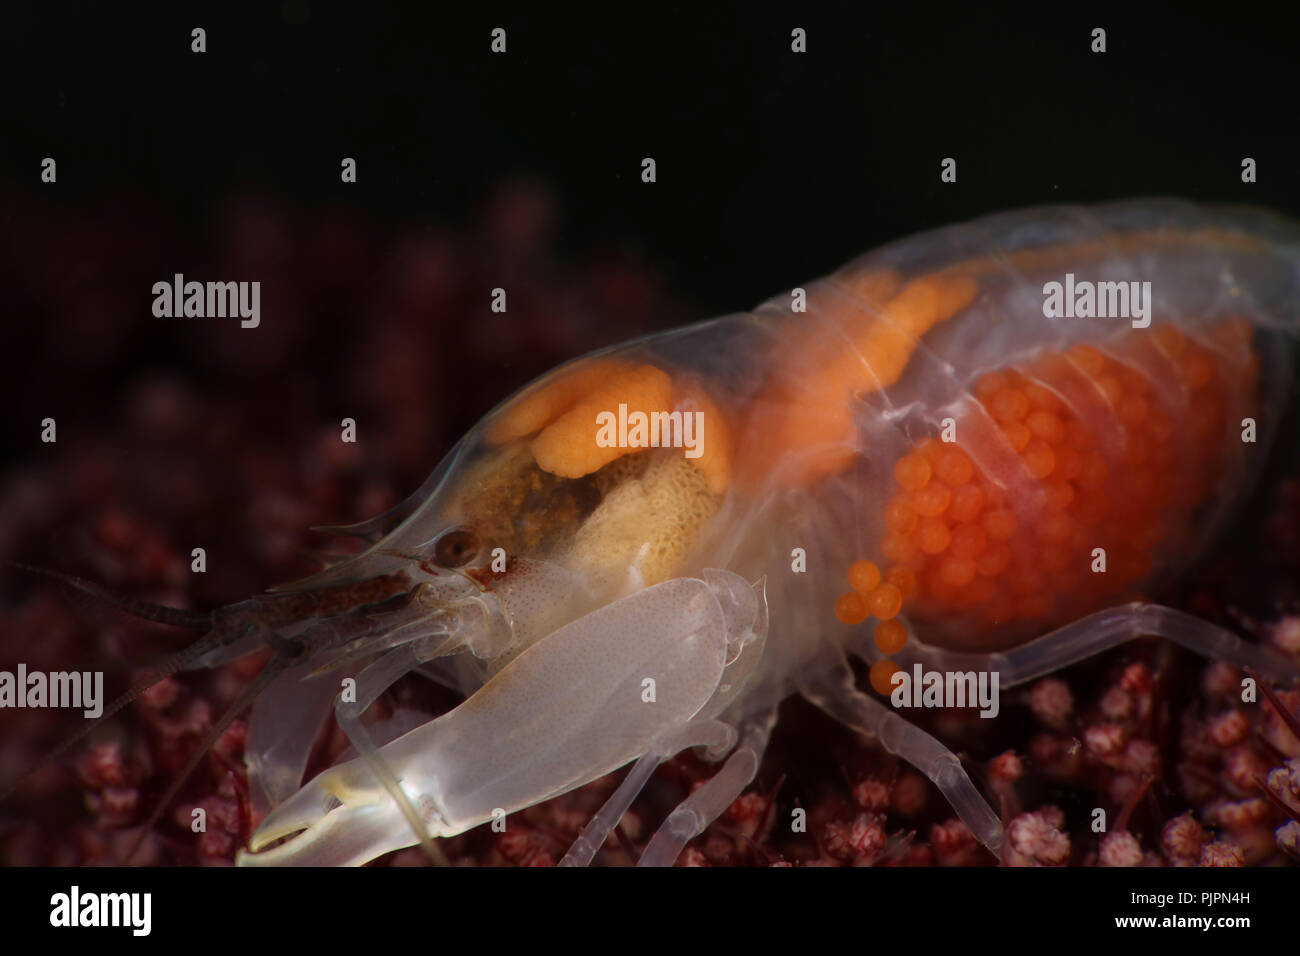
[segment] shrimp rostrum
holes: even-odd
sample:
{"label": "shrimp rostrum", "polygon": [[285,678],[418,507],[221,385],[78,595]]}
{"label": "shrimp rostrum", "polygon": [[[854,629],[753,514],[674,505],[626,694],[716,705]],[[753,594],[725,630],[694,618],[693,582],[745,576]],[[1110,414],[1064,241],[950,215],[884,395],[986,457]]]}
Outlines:
{"label": "shrimp rostrum", "polygon": [[[1135,200],[1092,208],[1050,207],[1000,215],[898,241],[751,311],[648,337],[565,364],[487,414],[410,499],[383,517],[341,530],[371,540],[369,549],[308,579],[220,611],[184,664],[211,664],[268,644],[278,652],[256,684],[246,757],[253,791],[270,811],[239,860],[246,864],[360,864],[396,849],[459,833],[632,766],[561,862],[589,863],[659,764],[694,746],[719,768],[668,815],[641,854],[641,865],[667,865],[754,780],[781,701],[795,693],[925,773],[984,847],[1001,852],[1002,824],[953,751],[907,718],[908,680],[923,674],[970,676],[1003,691],[1138,636],[1158,636],[1278,683],[1296,679],[1296,663],[1207,621],[1149,601],[1201,554],[1250,490],[1277,430],[1290,382],[1300,296],[1300,228],[1264,211]],[[420,668],[468,695],[455,709],[395,737],[360,716],[397,679]],[[357,754],[300,786],[310,747],[331,707]],[[856,683],[849,656],[869,664],[869,687]]]}

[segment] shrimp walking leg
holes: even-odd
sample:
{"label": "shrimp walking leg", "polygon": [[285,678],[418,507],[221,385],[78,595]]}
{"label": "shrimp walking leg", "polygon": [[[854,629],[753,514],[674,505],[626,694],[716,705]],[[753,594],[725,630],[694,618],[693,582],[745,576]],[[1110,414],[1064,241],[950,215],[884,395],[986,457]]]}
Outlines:
{"label": "shrimp walking leg", "polygon": [[589,864],[657,768],[677,753],[690,747],[701,746],[724,752],[734,746],[737,736],[735,729],[728,724],[711,720],[693,722],[658,744],[638,759],[620,785],[586,826],[558,865],[563,866],[585,866]]}
{"label": "shrimp walking leg", "polygon": [[301,785],[312,748],[328,715],[334,682],[323,679],[304,679],[313,666],[307,663],[283,672],[253,704],[245,750],[252,799],[262,815],[292,795]]}
{"label": "shrimp walking leg", "polygon": [[830,678],[801,687],[802,695],[832,717],[859,733],[878,739],[885,749],[905,759],[923,773],[937,786],[976,839],[996,855],[1000,856],[1003,840],[1003,828],[997,816],[969,778],[956,755],[939,741],[856,688],[851,672],[845,663]]}
{"label": "shrimp walking leg", "polygon": [[1224,628],[1187,613],[1156,604],[1134,602],[1101,610],[1057,629],[1019,647],[1002,652],[987,654],[960,653],[919,645],[907,655],[900,655],[900,661],[916,661],[934,670],[957,671],[973,670],[998,671],[1003,688],[1029,681],[1141,636],[1160,636],[1205,657],[1252,669],[1266,679],[1289,683],[1298,677],[1296,666],[1270,647],[1249,644]]}
{"label": "shrimp walking leg", "polygon": [[361,715],[380,695],[408,672],[420,666],[422,662],[413,645],[407,644],[392,650],[365,668],[356,678],[355,699],[349,702],[341,691],[335,702],[335,714],[340,727],[368,765],[376,778],[396,803],[429,857],[438,865],[449,865],[446,857],[433,840],[420,816],[401,787],[397,777],[382,757],[361,721]]}
{"label": "shrimp walking leg", "polygon": [[776,709],[773,708],[744,723],[740,742],[719,771],[672,811],[651,839],[638,862],[638,866],[671,866],[690,840],[697,836],[735,801],[756,775],[776,720]]}

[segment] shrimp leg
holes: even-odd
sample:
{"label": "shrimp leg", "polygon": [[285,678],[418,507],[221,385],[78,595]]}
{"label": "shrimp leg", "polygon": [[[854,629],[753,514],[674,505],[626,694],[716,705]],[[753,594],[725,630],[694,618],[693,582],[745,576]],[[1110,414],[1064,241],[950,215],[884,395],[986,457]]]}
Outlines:
{"label": "shrimp leg", "polygon": [[[719,595],[702,579],[677,578],[620,599],[561,628],[524,651],[460,706],[379,749],[379,754],[395,772],[432,833],[448,836],[574,788],[636,759],[695,718],[714,695],[727,666],[729,639],[748,630],[729,620]],[[271,814],[249,841],[252,852],[239,857],[243,863],[357,864],[413,842],[411,829],[366,760],[353,760],[325,771]],[[721,575],[728,607],[744,579]],[[286,844],[261,852],[272,840],[305,830]]]}
{"label": "shrimp leg", "polygon": [[704,721],[693,721],[676,733],[655,744],[652,749],[640,757],[616,790],[586,826],[558,865],[572,867],[588,865],[658,767],[677,753],[693,746],[707,746],[712,751],[726,752],[736,743],[737,731],[721,721]]}
{"label": "shrimp leg", "polygon": [[1135,602],[1095,612],[1014,649],[987,654],[953,652],[918,644],[899,655],[900,663],[917,661],[934,670],[979,670],[999,672],[1002,687],[1019,685],[1141,636],[1160,636],[1205,657],[1252,669],[1265,678],[1281,683],[1297,679],[1297,666],[1272,648],[1247,643],[1228,630],[1197,617],[1162,605]]}
{"label": "shrimp leg", "polygon": [[304,679],[313,668],[312,664],[304,664],[282,672],[253,703],[245,752],[251,795],[260,815],[264,815],[299,789],[313,746],[328,715],[334,683],[327,679]]}
{"label": "shrimp leg", "polygon": [[777,717],[776,708],[772,708],[744,723],[740,742],[721,769],[673,810],[652,838],[639,859],[638,866],[671,866],[689,841],[701,833],[736,800],[756,775]]}
{"label": "shrimp leg", "polygon": [[956,755],[934,737],[904,719],[856,688],[848,663],[842,660],[831,676],[804,685],[800,688],[802,695],[829,715],[859,733],[876,738],[886,750],[903,758],[922,772],[938,787],[960,818],[979,842],[1000,858],[1003,841],[1003,828],[997,816],[969,778]]}
{"label": "shrimp leg", "polygon": [[[409,596],[401,595],[391,601],[399,609],[380,613],[366,608],[323,621],[297,636],[306,644],[327,648],[324,666],[317,659],[284,672],[254,704],[246,753],[254,799],[263,813],[280,804],[299,788],[312,746],[328,711],[331,698],[331,681],[321,678],[325,672],[348,663],[355,655],[354,646],[369,641],[374,651],[413,643],[421,652],[418,662],[431,659],[425,649],[432,639],[443,632],[434,618],[418,608],[411,609]],[[356,711],[356,720],[343,728],[358,751],[365,754],[367,741],[360,740],[357,733],[364,733],[358,720],[369,702]],[[348,720],[349,712],[339,711],[340,724]],[[389,685],[377,688],[375,698]],[[401,676],[398,672],[389,683]]]}
{"label": "shrimp leg", "polygon": [[420,816],[401,787],[397,776],[382,757],[361,721],[361,716],[380,695],[407,673],[419,667],[424,661],[413,644],[405,644],[389,652],[366,667],[356,678],[355,700],[347,701],[341,691],[335,702],[335,713],[338,724],[363,758],[376,778],[396,803],[426,852],[437,865],[449,865],[445,855],[433,840]]}

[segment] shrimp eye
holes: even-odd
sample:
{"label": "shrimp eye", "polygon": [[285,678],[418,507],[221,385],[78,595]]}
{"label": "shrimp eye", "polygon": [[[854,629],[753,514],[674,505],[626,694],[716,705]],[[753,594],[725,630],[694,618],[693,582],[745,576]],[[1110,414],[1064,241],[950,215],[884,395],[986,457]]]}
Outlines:
{"label": "shrimp eye", "polygon": [[435,559],[440,566],[454,568],[467,564],[477,555],[479,547],[477,536],[470,529],[458,528],[443,534],[435,544]]}

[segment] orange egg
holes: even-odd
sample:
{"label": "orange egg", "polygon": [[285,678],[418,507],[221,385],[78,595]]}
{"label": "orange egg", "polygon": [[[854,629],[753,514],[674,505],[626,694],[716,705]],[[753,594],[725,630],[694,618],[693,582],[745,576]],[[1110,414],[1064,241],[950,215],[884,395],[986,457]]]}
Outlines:
{"label": "orange egg", "polygon": [[898,587],[889,583],[880,583],[866,598],[866,605],[870,614],[878,619],[885,620],[892,618],[900,612],[902,603],[902,594]]}
{"label": "orange egg", "polygon": [[970,481],[974,473],[974,468],[968,456],[961,449],[951,446],[942,450],[934,467],[934,475],[951,487],[961,486]]}
{"label": "orange egg", "polygon": [[1001,431],[1013,449],[1018,452],[1023,451],[1032,439],[1032,434],[1029,429],[1023,422],[1007,422],[1002,426]]}
{"label": "orange egg", "polygon": [[914,531],[919,517],[916,512],[907,501],[900,497],[894,497],[885,509],[885,521],[888,528],[892,531],[905,535],[910,535]]}
{"label": "orange egg", "polygon": [[919,587],[916,573],[911,568],[900,565],[895,565],[886,570],[883,577],[884,581],[897,587],[904,599],[910,597],[916,593]]}
{"label": "orange egg", "polygon": [[899,486],[906,491],[915,492],[924,487],[930,479],[932,469],[929,461],[923,456],[914,453],[903,456],[894,466],[894,476]]}
{"label": "orange egg", "polygon": [[1036,478],[1040,479],[1045,478],[1052,473],[1055,467],[1055,455],[1050,446],[1043,441],[1033,441],[1024,450],[1023,459],[1031,474]]}
{"label": "orange egg", "polygon": [[904,647],[908,636],[906,627],[897,620],[881,620],[874,629],[873,638],[876,647],[884,654],[891,654],[896,653]]}
{"label": "orange egg", "polygon": [[877,565],[869,560],[859,560],[850,566],[847,574],[848,582],[855,592],[865,595],[872,591],[880,583],[881,573]]}
{"label": "orange egg", "polygon": [[952,495],[951,489],[944,483],[937,481],[932,481],[911,495],[911,506],[916,513],[924,518],[935,518],[942,514],[947,508],[950,503]]}
{"label": "orange egg", "polygon": [[903,564],[909,562],[917,555],[918,543],[914,538],[895,533],[889,533],[882,539],[880,549],[883,556],[888,560],[897,564]]}
{"label": "orange egg", "polygon": [[982,525],[972,522],[966,522],[952,528],[949,549],[954,556],[961,558],[973,559],[983,551],[987,543],[988,536],[986,530]]}
{"label": "orange egg", "polygon": [[1008,509],[999,509],[985,514],[983,520],[983,525],[989,538],[1001,541],[1009,540],[1015,533],[1019,523],[1014,514]]}
{"label": "orange egg", "polygon": [[865,620],[868,615],[867,604],[863,597],[855,592],[849,592],[842,595],[837,599],[834,609],[837,619],[847,625],[855,625]]}
{"label": "orange egg", "polygon": [[916,544],[922,552],[932,555],[941,553],[948,547],[951,536],[948,526],[942,521],[936,518],[925,518],[919,522],[915,536]]}
{"label": "orange egg", "polygon": [[1029,400],[1021,390],[1013,388],[1005,388],[992,397],[989,404],[989,411],[998,422],[1005,424],[1023,419],[1028,412],[1030,407]]}
{"label": "orange egg", "polygon": [[1051,444],[1057,444],[1063,441],[1065,437],[1065,425],[1061,418],[1055,414],[1044,410],[1035,410],[1026,417],[1025,424],[1034,437]]}
{"label": "orange egg", "polygon": [[869,680],[873,689],[882,696],[888,697],[894,689],[892,682],[893,676],[901,670],[892,660],[883,659],[874,663],[869,670]]}
{"label": "orange egg", "polygon": [[951,520],[959,522],[971,521],[977,517],[985,503],[985,493],[980,486],[972,483],[968,483],[953,489],[951,502],[947,512]]}
{"label": "orange egg", "polygon": [[976,563],[969,558],[959,557],[954,554],[944,558],[940,564],[940,575],[944,583],[953,588],[962,588],[973,580],[976,574]]}

